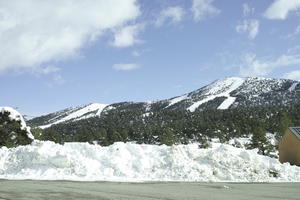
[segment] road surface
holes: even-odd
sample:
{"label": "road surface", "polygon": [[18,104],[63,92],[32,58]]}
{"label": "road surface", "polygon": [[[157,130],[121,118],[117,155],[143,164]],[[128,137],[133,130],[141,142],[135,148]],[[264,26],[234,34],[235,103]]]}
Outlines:
{"label": "road surface", "polygon": [[289,199],[300,200],[300,183],[220,183],[194,183],[172,182],[158,182],[136,183],[95,182],[83,182],[61,181],[38,181],[22,180],[18,181],[8,180],[0,180],[0,199],[3,200],[47,200],[53,199],[57,200],[64,199],[77,200],[75,199],[102,200],[153,200],[157,199],[172,200],[194,200],[198,199],[205,200],[217,199],[226,200],[236,200],[249,199],[253,200],[276,199]]}

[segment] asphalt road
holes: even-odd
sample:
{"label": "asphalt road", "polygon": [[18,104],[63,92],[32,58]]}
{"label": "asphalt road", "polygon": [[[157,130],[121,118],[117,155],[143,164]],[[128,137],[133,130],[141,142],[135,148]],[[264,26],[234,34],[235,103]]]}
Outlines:
{"label": "asphalt road", "polygon": [[172,182],[158,182],[136,183],[93,182],[52,181],[32,181],[28,180],[24,181],[0,180],[0,200],[32,200],[39,199],[43,200],[53,199],[57,200],[64,199],[87,199],[91,200],[95,199],[100,200],[125,200],[152,200],[156,199],[173,200],[190,200],[194,199],[209,200],[234,200],[236,199],[241,200],[252,199],[250,200],[271,199],[289,199],[300,200],[300,183],[213,183],[194,183]]}

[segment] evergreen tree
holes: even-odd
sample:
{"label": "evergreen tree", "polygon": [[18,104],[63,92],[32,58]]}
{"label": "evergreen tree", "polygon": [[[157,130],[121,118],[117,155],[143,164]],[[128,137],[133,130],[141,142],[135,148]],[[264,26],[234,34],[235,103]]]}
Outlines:
{"label": "evergreen tree", "polygon": [[10,112],[0,112],[0,147],[2,146],[11,147],[15,147],[19,145],[26,145],[31,143],[32,141],[33,140],[28,137],[28,133],[27,130],[22,128],[21,126],[21,122],[10,118]]}
{"label": "evergreen tree", "polygon": [[288,127],[293,125],[293,123],[291,119],[285,111],[280,117],[278,128],[277,138],[283,136],[284,133]]}
{"label": "evergreen tree", "polygon": [[42,129],[38,127],[34,127],[36,128],[32,128],[31,131],[31,132],[35,139],[40,140],[44,140],[43,133],[43,129]]}
{"label": "evergreen tree", "polygon": [[269,146],[270,144],[266,137],[266,133],[265,130],[261,127],[256,127],[254,130],[251,140],[251,147],[254,148],[258,148],[259,151],[257,152],[260,154],[265,155],[267,154],[270,147]]}
{"label": "evergreen tree", "polygon": [[159,136],[159,139],[161,144],[166,144],[164,145],[170,146],[175,144],[178,143],[178,137],[175,135],[174,130],[168,127],[167,127],[165,128],[164,128],[162,132],[163,132],[162,135]]}

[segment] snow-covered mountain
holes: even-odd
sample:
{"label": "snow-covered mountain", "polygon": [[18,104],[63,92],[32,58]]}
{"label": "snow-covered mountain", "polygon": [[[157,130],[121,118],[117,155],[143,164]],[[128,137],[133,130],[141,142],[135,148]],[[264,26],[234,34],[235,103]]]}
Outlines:
{"label": "snow-covered mountain", "polygon": [[[258,78],[250,78],[252,77],[245,78],[231,77],[218,80],[206,86],[185,95],[168,100],[173,105],[169,108],[174,108],[183,107],[193,112],[198,109],[202,110],[207,109],[223,109],[247,107],[268,106],[293,105],[300,103],[300,82],[292,80],[284,79]],[[179,101],[174,104],[173,102],[179,99]]]}
{"label": "snow-covered mountain", "polygon": [[231,77],[229,78],[219,79],[210,84],[192,92],[176,97],[164,100],[147,102],[122,102],[109,105],[96,103],[74,108],[70,108],[43,116],[28,121],[32,125],[36,125],[45,128],[49,127],[54,124],[84,119],[91,117],[99,116],[104,112],[108,112],[116,109],[122,111],[138,110],[142,113],[146,114],[164,109],[183,110],[188,110],[192,112],[199,110],[214,109],[227,109],[238,108],[257,107],[280,106],[300,104],[300,81],[285,79],[259,78],[247,77],[248,78]]}
{"label": "snow-covered mountain", "polygon": [[34,124],[38,124],[42,129],[47,128],[55,124],[78,120],[85,119],[92,117],[100,116],[104,108],[107,107],[107,104],[92,103],[84,106],[81,106],[73,108],[69,108],[56,112],[29,120],[29,123]]}

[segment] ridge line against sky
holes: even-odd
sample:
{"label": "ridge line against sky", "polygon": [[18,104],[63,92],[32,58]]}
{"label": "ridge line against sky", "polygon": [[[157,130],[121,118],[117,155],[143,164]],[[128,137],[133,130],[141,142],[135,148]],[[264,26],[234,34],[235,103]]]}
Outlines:
{"label": "ridge line against sky", "polygon": [[262,76],[278,78],[300,79],[300,0],[244,1],[236,1],[230,4],[220,0],[135,0],[92,0],[88,1],[70,0],[9,0],[0,0],[0,88],[2,92],[0,103],[6,106],[19,107],[22,113],[36,116],[64,108],[93,102],[108,103],[127,101],[143,101],[168,98],[180,95],[198,88],[219,78],[231,76]]}

